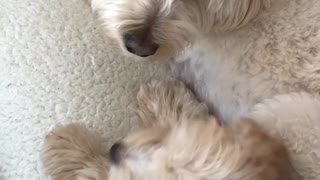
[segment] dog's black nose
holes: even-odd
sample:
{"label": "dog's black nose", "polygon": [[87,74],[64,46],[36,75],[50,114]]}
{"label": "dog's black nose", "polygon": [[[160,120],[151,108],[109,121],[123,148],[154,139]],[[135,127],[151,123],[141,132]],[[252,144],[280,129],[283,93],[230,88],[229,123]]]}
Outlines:
{"label": "dog's black nose", "polygon": [[121,161],[122,157],[124,153],[124,149],[125,149],[123,144],[118,142],[119,143],[115,143],[111,148],[109,152],[109,158],[111,162],[115,164],[119,164]]}
{"label": "dog's black nose", "polygon": [[144,35],[140,33],[128,33],[124,35],[124,43],[127,50],[131,53],[141,57],[147,57],[155,54],[159,47],[160,46],[152,41],[152,38],[148,37],[148,35]]}

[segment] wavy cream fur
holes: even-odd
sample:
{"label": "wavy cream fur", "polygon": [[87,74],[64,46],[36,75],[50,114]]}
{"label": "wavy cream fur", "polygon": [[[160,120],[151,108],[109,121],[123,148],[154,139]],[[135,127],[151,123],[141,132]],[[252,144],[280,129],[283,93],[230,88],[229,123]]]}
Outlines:
{"label": "wavy cream fur", "polygon": [[196,92],[197,96],[208,104],[210,111],[214,111],[217,116],[224,121],[230,121],[246,113],[254,104],[278,94],[283,94],[298,91],[306,91],[316,93],[320,92],[320,26],[319,22],[320,12],[320,1],[314,0],[190,0],[92,0],[92,6],[99,18],[105,26],[107,36],[115,37],[119,43],[119,47],[123,47],[122,37],[123,33],[129,32],[134,28],[150,28],[150,32],[154,37],[154,41],[160,43],[160,48],[156,54],[148,59],[169,60],[174,72]]}
{"label": "wavy cream fur", "polygon": [[[205,105],[199,103],[187,88],[182,83],[153,82],[141,88],[138,97],[139,106],[137,110],[143,126],[130,134],[121,141],[125,148],[121,151],[123,155],[120,163],[107,163],[99,143],[92,134],[78,125],[69,125],[55,128],[46,138],[42,154],[43,163],[47,174],[54,179],[76,179],[89,180],[93,179],[100,180],[106,179],[106,174],[109,180],[204,180],[277,180],[288,176],[288,172],[293,173],[289,160],[288,151],[280,140],[284,136],[279,136],[268,132],[268,128],[264,129],[263,124],[259,119],[253,119],[243,118],[226,126],[219,125],[216,118],[209,114]],[[302,162],[299,166],[304,168],[307,164]]]}
{"label": "wavy cream fur", "polygon": [[99,18],[102,22],[109,34],[120,42],[120,47],[122,47],[123,33],[136,29],[141,28],[150,23],[152,24],[152,33],[155,37],[154,41],[162,45],[157,57],[152,59],[169,58],[179,54],[188,46],[194,43],[203,32],[210,32],[213,27],[217,31],[231,30],[238,27],[248,22],[257,15],[260,9],[270,5],[270,0],[243,0],[239,1],[227,0],[188,0],[184,1],[180,0],[153,0],[149,1],[143,0],[92,0],[92,10],[97,13]]}
{"label": "wavy cream fur", "polygon": [[86,128],[82,125],[78,124],[70,124],[65,126],[60,125],[52,129],[48,134],[44,143],[41,155],[42,160],[44,169],[46,174],[50,175],[50,180],[100,180],[107,179],[109,173],[105,170],[108,165],[107,161],[105,157],[106,153],[104,148],[98,138]]}
{"label": "wavy cream fur", "polygon": [[315,180],[320,179],[320,137],[320,96],[318,95],[302,92],[300,93],[295,93],[279,95],[271,99],[266,100],[262,103],[257,104],[247,116],[253,119],[267,131],[271,134],[281,139],[291,151],[291,161],[294,168],[300,173],[302,177],[296,179],[311,180]]}

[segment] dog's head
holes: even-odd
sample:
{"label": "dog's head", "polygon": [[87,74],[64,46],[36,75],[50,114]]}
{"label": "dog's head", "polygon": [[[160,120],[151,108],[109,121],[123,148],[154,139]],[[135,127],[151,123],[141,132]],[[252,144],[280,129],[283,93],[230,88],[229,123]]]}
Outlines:
{"label": "dog's head", "polygon": [[154,55],[160,58],[162,55],[166,57],[172,57],[175,53],[180,51],[191,42],[192,42],[195,35],[197,33],[193,23],[191,21],[188,13],[181,13],[187,11],[184,6],[183,2],[179,0],[92,0],[92,9],[97,12],[99,17],[107,31],[108,36],[115,38],[120,44],[121,48],[125,51],[140,57],[150,57]]}
{"label": "dog's head", "polygon": [[187,47],[193,44],[199,37],[212,30],[223,31],[230,30],[245,24],[253,18],[262,7],[269,5],[271,0],[193,0],[92,0],[92,10],[98,13],[100,19],[106,28],[108,35],[114,37],[120,44],[123,50],[140,57],[152,57],[158,59],[169,58],[174,57],[183,51]]}
{"label": "dog's head", "polygon": [[109,180],[151,180],[155,179],[160,180],[196,180],[215,179],[217,180],[230,179],[276,180],[287,175],[289,164],[287,152],[285,147],[282,143],[266,134],[254,121],[247,119],[240,120],[241,122],[231,127],[223,127],[218,124],[215,118],[204,120],[189,120],[178,122],[175,124],[167,126],[154,126],[145,128],[130,135],[112,146],[109,153],[110,162]]}
{"label": "dog's head", "polygon": [[[197,120],[193,121],[185,121],[173,127],[152,127],[140,130],[115,144],[111,147],[110,154],[111,167],[109,173],[110,180],[150,180],[154,179],[161,180],[174,180],[179,179],[183,180],[221,179],[228,177],[240,168],[246,158],[244,154],[240,155],[239,149],[233,147],[236,145],[230,141],[229,137],[225,135],[223,128],[219,126],[214,120]],[[247,173],[247,169],[243,169],[243,174]],[[235,175],[241,177],[241,174],[233,174]]]}

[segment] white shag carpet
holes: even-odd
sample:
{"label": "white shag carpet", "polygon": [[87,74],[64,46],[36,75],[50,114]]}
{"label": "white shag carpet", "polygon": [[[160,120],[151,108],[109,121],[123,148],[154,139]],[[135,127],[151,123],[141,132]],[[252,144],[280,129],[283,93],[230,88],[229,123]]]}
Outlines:
{"label": "white shag carpet", "polygon": [[99,25],[85,0],[0,0],[0,122],[0,180],[35,180],[44,179],[39,162],[39,152],[45,134],[51,126],[58,123],[79,122],[85,123],[91,128],[102,136],[117,139],[126,133],[136,122],[136,118],[130,107],[135,103],[135,95],[140,84],[155,78],[159,79],[168,77],[167,68],[159,64],[138,63],[120,56],[112,42],[105,39]]}

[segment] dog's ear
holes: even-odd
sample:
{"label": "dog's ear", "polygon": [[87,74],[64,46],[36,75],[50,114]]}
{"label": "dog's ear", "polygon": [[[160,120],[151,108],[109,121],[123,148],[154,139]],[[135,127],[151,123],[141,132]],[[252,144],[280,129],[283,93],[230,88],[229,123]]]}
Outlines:
{"label": "dog's ear", "polygon": [[263,8],[267,8],[270,7],[271,3],[272,0],[209,0],[208,11],[211,18],[215,18],[211,21],[215,24],[212,25],[218,30],[222,31],[231,30],[246,24],[256,16]]}
{"label": "dog's ear", "polygon": [[85,125],[72,123],[70,124],[56,127],[48,133],[45,139],[41,153],[41,157],[42,165],[46,175],[50,176],[50,180],[73,179],[89,180],[107,179],[107,159],[104,157],[105,153],[105,149],[97,136],[84,126]]}

